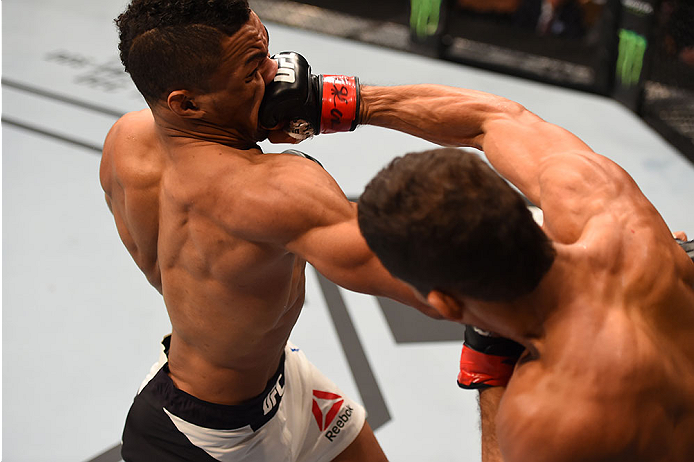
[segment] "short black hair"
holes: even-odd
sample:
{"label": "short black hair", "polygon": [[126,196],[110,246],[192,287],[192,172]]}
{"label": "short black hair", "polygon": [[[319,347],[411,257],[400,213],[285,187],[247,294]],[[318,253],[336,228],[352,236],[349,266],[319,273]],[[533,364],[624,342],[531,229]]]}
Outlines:
{"label": "short black hair", "polygon": [[115,22],[119,30],[119,46],[121,62],[146,100],[151,103],[163,97],[176,88],[207,90],[210,77],[217,69],[221,59],[221,39],[235,34],[250,19],[250,10],[247,0],[133,0]]}
{"label": "short black hair", "polygon": [[360,229],[368,245],[392,275],[412,285],[424,295],[435,289],[453,296],[465,296],[490,301],[510,301],[533,290],[554,262],[555,252],[551,242],[534,220],[524,198],[475,153],[451,148],[444,148],[418,153],[411,153],[395,159],[372,179],[359,199],[358,218]]}

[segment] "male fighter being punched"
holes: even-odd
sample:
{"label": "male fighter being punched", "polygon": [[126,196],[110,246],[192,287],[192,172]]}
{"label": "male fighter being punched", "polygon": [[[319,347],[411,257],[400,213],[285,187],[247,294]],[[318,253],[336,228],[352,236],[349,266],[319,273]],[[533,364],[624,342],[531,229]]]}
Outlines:
{"label": "male fighter being punched", "polygon": [[[458,382],[468,388],[499,385],[482,392],[483,456],[486,461],[527,462],[621,461],[626,462],[686,462],[694,459],[694,263],[676,241],[660,215],[625,171],[608,159],[594,152],[574,135],[541,119],[514,102],[481,92],[430,85],[366,89],[362,90],[365,123],[401,130],[445,146],[469,146],[482,150],[494,168],[544,211],[543,227],[537,226],[520,195],[473,153],[447,147],[396,159],[370,182],[359,201],[359,226],[369,245],[391,273],[417,289],[444,317],[479,328],[469,329]],[[488,333],[493,332],[523,346],[515,349]],[[524,348],[514,370],[512,364]]]}
{"label": "male fighter being punched", "polygon": [[277,62],[268,57],[268,33],[244,0],[134,0],[118,19],[121,59],[150,108],[126,115],[115,124],[105,140],[100,177],[122,241],[151,284],[162,294],[172,323],[172,335],[165,340],[166,353],[143,384],[131,408],[124,429],[122,454],[125,461],[382,461],[386,459],[365,419],[364,409],[345,395],[307,361],[302,352],[286,344],[303,305],[306,261],[339,285],[361,292],[384,295],[427,310],[407,286],[391,277],[369,250],[358,230],[355,204],[349,202],[332,177],[315,162],[294,154],[264,154],[255,143],[269,135],[273,140],[292,139],[283,133],[260,129],[258,113],[268,83],[276,76],[279,85],[264,108],[265,120],[285,121],[282,108],[296,108],[322,131],[350,130],[358,116],[356,80],[344,77],[326,77],[322,83],[327,92],[339,84],[338,93],[306,98],[318,91],[320,80],[310,76],[305,61],[288,62],[293,57],[283,57],[281,73],[277,73]]}

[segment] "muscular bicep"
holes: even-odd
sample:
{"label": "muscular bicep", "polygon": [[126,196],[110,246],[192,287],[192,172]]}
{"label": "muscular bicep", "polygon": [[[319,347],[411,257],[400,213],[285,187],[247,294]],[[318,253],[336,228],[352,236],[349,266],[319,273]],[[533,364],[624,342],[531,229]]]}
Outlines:
{"label": "muscular bicep", "polygon": [[334,222],[326,221],[308,229],[302,234],[287,244],[287,248],[308,261],[322,274],[334,282],[348,289],[371,294],[384,294],[388,289],[383,286],[391,282],[391,277],[369,249],[359,231],[356,219],[356,204],[341,201],[340,205],[336,203],[331,207],[342,209],[340,216],[336,216]]}
{"label": "muscular bicep", "polygon": [[349,201],[333,178],[316,165],[303,159],[286,159],[294,168],[278,173],[277,178],[268,183],[262,202],[266,205],[258,205],[257,235],[261,238],[272,241],[310,263],[327,278],[344,287],[361,292],[373,293],[392,279],[371,252],[360,233],[357,222],[356,204]]}
{"label": "muscular bicep", "polygon": [[357,205],[342,199],[340,204],[335,204],[336,210],[340,210],[340,217],[331,223],[327,221],[311,228],[287,244],[287,248],[308,261],[323,275],[337,284],[347,289],[367,294],[388,297],[415,308],[428,316],[438,319],[442,319],[441,315],[410,287],[390,274],[369,248],[359,230],[357,219]]}

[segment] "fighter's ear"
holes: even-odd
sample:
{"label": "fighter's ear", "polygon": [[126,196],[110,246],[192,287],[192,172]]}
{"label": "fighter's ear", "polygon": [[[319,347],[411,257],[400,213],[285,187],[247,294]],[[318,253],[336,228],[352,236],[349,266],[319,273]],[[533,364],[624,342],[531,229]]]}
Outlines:
{"label": "fighter's ear", "polygon": [[170,92],[167,98],[167,104],[170,110],[179,116],[185,118],[201,118],[204,114],[196,100],[196,96],[192,92],[185,90],[176,90],[171,92]]}
{"label": "fighter's ear", "polygon": [[464,309],[463,304],[455,298],[445,293],[438,290],[432,290],[427,296],[427,302],[439,312],[446,319],[456,322],[462,322],[462,320]]}

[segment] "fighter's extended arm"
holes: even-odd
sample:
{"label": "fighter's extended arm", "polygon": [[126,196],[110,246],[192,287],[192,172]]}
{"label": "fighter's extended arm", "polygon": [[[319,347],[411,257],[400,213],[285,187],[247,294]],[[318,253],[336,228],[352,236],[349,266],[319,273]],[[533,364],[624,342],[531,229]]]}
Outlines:
{"label": "fighter's extended arm", "polygon": [[361,123],[380,126],[405,132],[441,145],[474,147],[483,151],[495,167],[503,175],[531,196],[538,196],[537,181],[544,160],[561,152],[593,152],[590,148],[573,134],[555,125],[546,122],[517,103],[502,97],[478,91],[437,85],[412,85],[393,87],[378,87],[364,86],[361,90]]}
{"label": "fighter's extended arm", "polygon": [[562,220],[548,220],[547,224],[555,240],[572,243],[579,237],[588,219],[604,209],[604,202],[619,196],[623,188],[628,188],[629,192],[639,190],[629,176],[613,162],[595,153],[577,137],[564,129],[543,120],[517,103],[498,96],[478,91],[435,85],[414,85],[394,87],[378,87],[362,86],[361,91],[361,122],[397,130],[443,145],[473,147],[482,150],[496,170],[517,187],[550,218],[558,212]]}
{"label": "fighter's extended arm", "polygon": [[243,202],[243,207],[250,211],[261,211],[248,216],[248,220],[240,220],[237,213],[227,224],[230,231],[250,240],[268,243],[279,246],[311,263],[321,274],[342,287],[358,292],[388,297],[414,307],[431,317],[441,317],[407,285],[391,276],[368,247],[359,230],[357,222],[357,205],[348,200],[333,178],[315,162],[289,154],[278,154],[283,157],[283,162],[276,162],[271,171],[263,171],[257,183],[262,185],[258,190],[254,189],[255,182],[250,181],[242,197],[229,198],[229,207],[233,208],[235,201]]}
{"label": "fighter's extended arm", "polygon": [[357,214],[357,205],[349,201],[341,194],[324,194],[314,197],[315,203],[305,205],[312,209],[315,220],[314,226],[286,244],[287,249],[306,259],[310,263],[322,274],[332,281],[345,288],[367,294],[385,296],[414,307],[431,317],[441,318],[440,314],[423,301],[412,288],[391,276],[368,247],[359,230],[356,218]]}

